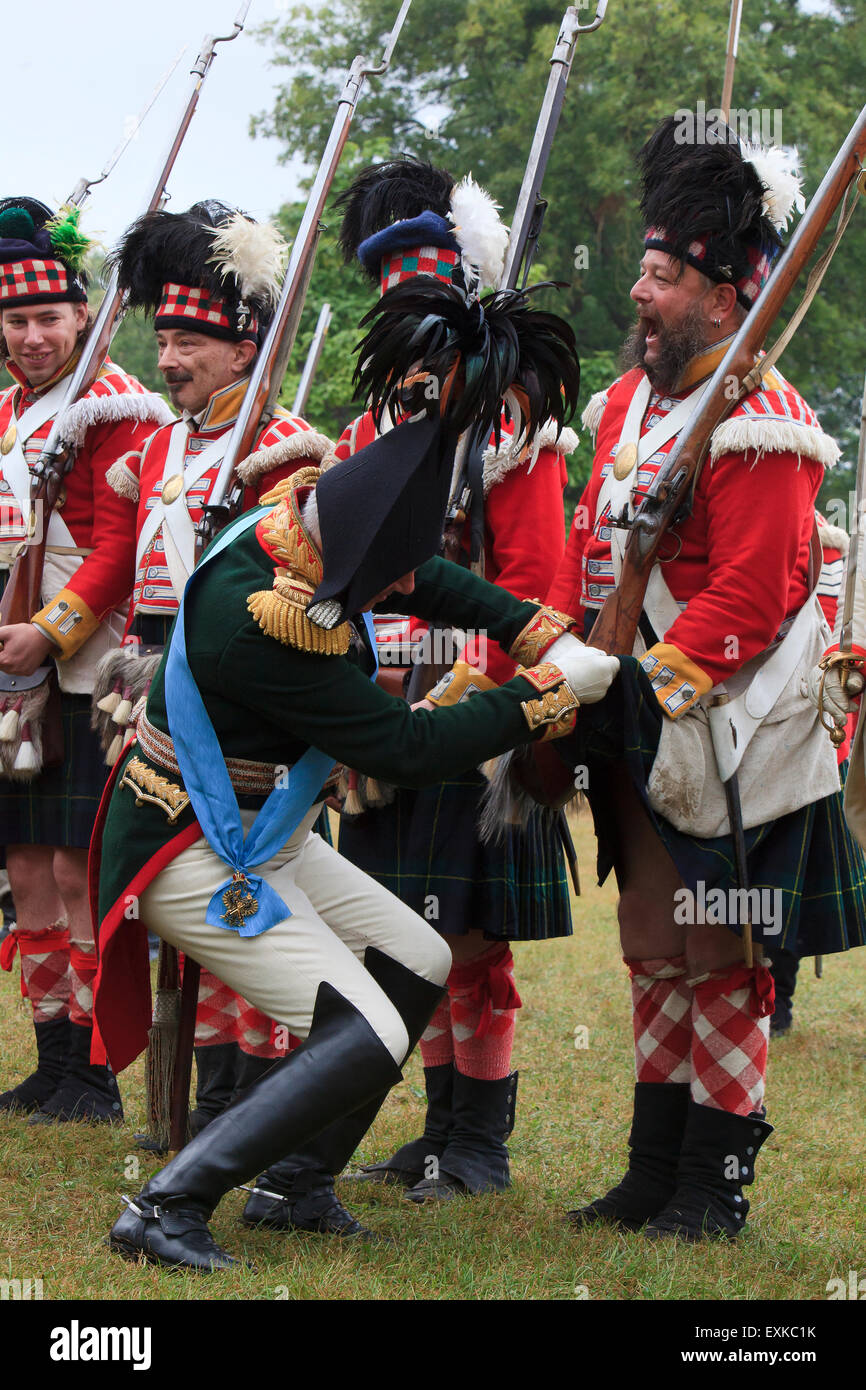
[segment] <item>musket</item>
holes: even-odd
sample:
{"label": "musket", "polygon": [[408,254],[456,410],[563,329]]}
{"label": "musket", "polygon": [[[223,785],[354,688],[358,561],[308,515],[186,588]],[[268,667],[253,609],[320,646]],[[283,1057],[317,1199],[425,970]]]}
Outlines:
{"label": "musket", "polygon": [[[766,359],[759,358],[761,347],[803,268],[809,261],[836,208],[845,200],[843,217],[852,211],[851,195],[864,187],[863,157],[866,152],[866,111],[864,107],[803,215],[792,238],[756,302],[744,320],[695,409],[690,416],[633,518],[615,518],[613,523],[629,530],[620,582],[606,600],[587,641],[611,654],[631,654],[649,578],[669,526],[687,513],[688,502],[715,429],[747,394],[756,389],[773,361],[784,334]],[[815,269],[824,272],[826,255]]]}
{"label": "musket", "polygon": [[[580,25],[577,6],[569,6],[562,19],[550,60],[550,73],[519,192],[497,290],[516,289],[522,271],[522,285],[526,284],[547,204],[540,193],[563,106],[579,35],[599,28],[605,17],[608,0],[598,0],[596,15],[589,25]],[[483,442],[470,439],[468,430],[457,443],[440,554],[455,563],[462,563],[462,540],[466,519],[471,518],[470,568],[479,569],[483,544]],[[452,663],[443,655],[441,660],[414,665],[406,697],[413,704],[432,688]],[[437,629],[434,624],[430,629],[431,637]]]}
{"label": "musket", "polygon": [[823,702],[824,687],[828,671],[835,667],[842,667],[842,680],[845,691],[852,696],[860,694],[864,687],[864,679],[858,658],[853,657],[853,615],[861,549],[861,539],[866,486],[866,379],[861,402],[860,425],[854,501],[849,527],[849,548],[845,566],[845,582],[839,629],[839,650],[822,659],[819,663],[823,670],[818,695],[819,716],[835,748],[839,748],[845,741],[847,727],[837,725],[833,719],[828,720]]}
{"label": "musket", "polygon": [[412,1],[403,0],[378,64],[359,54],[349,68],[339,99],[334,121],[293,243],[280,297],[264,342],[256,358],[236,423],[232,429],[218,474],[197,528],[197,553],[226,524],[240,504],[242,489],[233,485],[237,466],[253,451],[260,429],[272,416],[295,337],[320,230],[320,218],[343,151],[365,78],[386,72]]}
{"label": "musket", "polygon": [[732,0],[727,44],[726,61],[720,110],[726,123],[729,117],[738,47],[743,0]]}
{"label": "musket", "polygon": [[[63,439],[64,417],[71,406],[89,391],[102,369],[112,336],[119,322],[123,299],[115,270],[110,279],[100,308],[69,381],[65,396],[37,462],[31,471],[35,482],[31,495],[26,538],[13,565],[0,608],[0,623],[29,622],[39,603],[49,516],[58,498],[63,478],[74,463],[74,447]],[[222,36],[207,35],[191,72],[191,84],[182,112],[144,211],[151,212],[161,207],[167,198],[166,185],[197,106],[201,89],[215,56],[216,45],[233,41],[242,31],[251,0],[244,0],[230,34]],[[41,519],[40,536],[36,538],[37,518]]]}
{"label": "musket", "polygon": [[322,306],[292,406],[291,413],[296,416],[303,416],[312,383],[319,362],[332,315],[330,303],[325,302]]}
{"label": "musket", "polygon": [[577,6],[569,6],[563,17],[550,61],[551,69],[512,223],[499,289],[516,289],[522,265],[525,286],[547,203],[541,199],[540,192],[565,99],[566,89],[580,34],[591,33],[600,27],[605,17],[608,0],[598,0],[595,18],[586,26],[579,23]]}
{"label": "musket", "polygon": [[[595,17],[590,24],[580,25],[577,6],[569,6],[563,17],[550,60],[550,72],[512,222],[502,271],[497,286],[499,290],[517,288],[522,271],[521,287],[526,285],[548,202],[541,197],[541,189],[562,111],[579,36],[597,30],[605,18],[608,0],[598,0]],[[460,550],[460,537],[469,509],[478,503],[469,484],[468,471],[471,456],[465,448],[456,461],[445,527],[444,552],[448,558],[457,558]],[[476,518],[475,531],[477,537],[481,529],[480,520]]]}
{"label": "musket", "polygon": [[182,47],[173,61],[162,76],[139,114],[127,128],[122,139],[97,177],[93,179],[81,178],[70,196],[66,201],[67,206],[83,207],[93,188],[103,183],[108,177],[130,144],[136,137],[146,117],[169,80],[185,51]]}

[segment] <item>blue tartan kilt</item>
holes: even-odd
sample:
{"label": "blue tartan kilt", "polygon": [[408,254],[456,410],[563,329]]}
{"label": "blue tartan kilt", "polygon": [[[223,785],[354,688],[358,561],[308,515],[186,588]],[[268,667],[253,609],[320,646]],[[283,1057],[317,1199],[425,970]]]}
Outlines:
{"label": "blue tartan kilt", "polygon": [[480,929],[492,940],[539,940],[570,935],[572,929],[565,861],[557,831],[541,812],[534,813],[526,830],[509,829],[502,844],[482,844],[476,831],[480,801],[487,782],[474,770],[454,779],[420,790],[399,789],[391,805],[367,811],[357,818],[341,818],[338,851],[401,899],[445,935],[464,935],[471,929]]}
{"label": "blue tartan kilt", "polygon": [[64,748],[63,764],[45,770],[30,783],[0,778],[0,846],[26,844],[86,849],[89,844],[98,807],[108,773],[98,735],[91,727],[91,696],[87,694],[69,694],[61,692],[60,701]]}
{"label": "blue tartan kilt", "polygon": [[[753,939],[769,948],[797,951],[800,955],[829,954],[866,944],[866,858],[844,821],[841,791],[744,832],[750,890],[779,895],[763,901],[774,904],[769,922],[753,924]],[[572,765],[584,764],[587,769],[587,791],[598,839],[598,877],[602,884],[615,865],[618,830],[603,789],[614,768],[627,769],[636,790],[685,885],[699,900],[715,888],[727,892],[738,887],[732,835],[703,839],[680,832],[650,808],[646,788],[661,733],[663,716],[649,681],[635,658],[620,658],[621,673],[602,702],[580,708],[575,734],[554,744]],[[737,923],[725,923],[738,934]]]}

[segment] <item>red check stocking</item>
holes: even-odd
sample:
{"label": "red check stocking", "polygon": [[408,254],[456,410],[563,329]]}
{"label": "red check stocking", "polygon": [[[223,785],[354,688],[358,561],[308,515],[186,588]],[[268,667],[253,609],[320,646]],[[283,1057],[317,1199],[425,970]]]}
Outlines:
{"label": "red check stocking", "polygon": [[283,1026],[275,1023],[272,1019],[240,996],[237,996],[238,1011],[237,1038],[241,1050],[250,1055],[262,1058],[279,1059],[299,1045],[299,1041]]}
{"label": "red check stocking", "polygon": [[70,988],[69,1013],[70,1021],[88,1028],[92,1026],[93,999],[93,984],[97,970],[96,948],[94,942],[82,942],[70,941],[69,966]]}
{"label": "red check stocking", "polygon": [[452,1032],[456,1069],[463,1075],[482,1080],[500,1080],[509,1074],[515,1027],[515,1012],[522,1004],[514,982],[512,952],[506,943],[497,943],[472,960],[453,966],[448,978]]}
{"label": "red check stocking", "polygon": [[761,1110],[764,1095],[770,1018],[774,1006],[772,974],[766,966],[736,965],[726,970],[715,971],[707,978],[695,983],[692,1011],[692,1041],[691,1096],[696,1103],[746,1116]]}
{"label": "red check stocking", "polygon": [[688,1083],[690,1075],[692,989],[685,979],[685,956],[667,958],[624,959],[630,971],[632,994],[636,1081],[650,1083]]}
{"label": "red check stocking", "polygon": [[432,1068],[451,1063],[454,1058],[454,1045],[452,1035],[450,996],[446,993],[433,1014],[420,1040],[420,1046],[424,1067]]}
{"label": "red check stocking", "polygon": [[35,1024],[69,1016],[70,984],[69,960],[70,954],[69,931],[65,922],[58,922],[41,932],[12,931],[4,942],[1,960],[4,969],[11,970],[16,946],[21,955],[21,994],[30,998]]}
{"label": "red check stocking", "polygon": [[205,1046],[232,1043],[237,1040],[237,1027],[239,998],[236,993],[206,969],[201,967],[194,1045]]}

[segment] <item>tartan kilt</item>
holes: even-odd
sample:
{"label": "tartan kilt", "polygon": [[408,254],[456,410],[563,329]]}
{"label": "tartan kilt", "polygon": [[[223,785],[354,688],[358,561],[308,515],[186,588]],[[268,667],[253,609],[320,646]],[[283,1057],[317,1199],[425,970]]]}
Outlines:
{"label": "tartan kilt", "polygon": [[481,844],[476,828],[481,797],[487,783],[476,770],[422,790],[397,789],[395,800],[386,807],[365,811],[359,818],[340,818],[339,851],[446,935],[462,935],[479,928],[492,940],[539,940],[571,935],[570,903],[564,856],[555,828],[551,828],[540,812],[534,813],[525,831],[509,830],[502,845]]}
{"label": "tartan kilt", "polygon": [[17,782],[4,778],[0,779],[0,846],[26,844],[86,849],[89,845],[99,803],[108,773],[98,735],[91,727],[91,694],[61,693],[60,700],[64,747],[63,764],[46,770],[31,782]]}
{"label": "tartan kilt", "polygon": [[[866,858],[844,821],[841,791],[745,831],[749,888],[779,894],[780,911],[769,932],[753,923],[753,940],[773,949],[787,949],[803,955],[831,954],[866,944]],[[614,866],[618,830],[604,791],[613,764],[626,765],[636,790],[685,885],[697,897],[718,887],[724,892],[738,888],[732,835],[702,839],[679,831],[650,808],[646,790],[664,718],[649,681],[635,658],[620,658],[621,673],[602,703],[581,707],[574,735],[555,744],[571,764],[587,766],[587,791],[598,839],[598,876],[601,884]],[[726,923],[738,935],[738,924]]]}

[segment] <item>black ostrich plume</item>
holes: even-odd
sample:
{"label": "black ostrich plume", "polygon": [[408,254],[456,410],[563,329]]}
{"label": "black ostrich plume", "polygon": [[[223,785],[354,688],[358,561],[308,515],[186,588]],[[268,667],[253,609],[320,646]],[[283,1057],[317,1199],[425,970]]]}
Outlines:
{"label": "black ostrich plume", "polygon": [[[107,267],[118,270],[120,287],[127,292],[129,306],[153,315],[160,305],[164,283],[173,282],[200,287],[234,307],[242,296],[236,280],[226,276],[214,259],[214,235],[237,215],[235,209],[213,198],[197,203],[183,213],[156,211],[145,214],[133,222],[108,258]],[[270,316],[272,306],[267,296],[247,293],[243,298],[261,320]]]}
{"label": "black ostrich plume", "polygon": [[343,214],[339,240],[346,264],[353,262],[359,245],[369,237],[396,222],[417,217],[427,210],[446,218],[450,210],[450,197],[455,181],[448,171],[412,157],[403,157],[368,166],[358,175],[350,187],[335,200],[335,205]]}
{"label": "black ostrich plume", "polygon": [[530,307],[528,294],[548,286],[534,286],[531,291],[501,290],[479,299],[469,298],[459,289],[426,276],[413,278],[389,289],[360,323],[372,325],[360,345],[354,383],[361,397],[369,400],[378,427],[387,408],[412,414],[438,412],[457,433],[471,428],[477,442],[486,442],[492,430],[499,445],[502,409],[507,393],[515,415],[515,437],[530,436],[551,417],[561,429],[576,407],[581,376],[574,335],[568,324],[557,315]]}
{"label": "black ostrich plume", "polygon": [[[638,157],[644,186],[640,207],[647,225],[663,230],[676,258],[684,261],[691,241],[708,237],[712,250],[711,265],[731,267],[733,280],[738,280],[748,267],[747,245],[760,245],[771,255],[783,244],[777,230],[763,210],[764,187],[753,165],[744,159],[737,135],[729,128],[705,130],[703,142],[682,142],[680,124],[673,115],[662,121],[644,145]],[[714,142],[708,138],[711,133],[720,137]]]}

